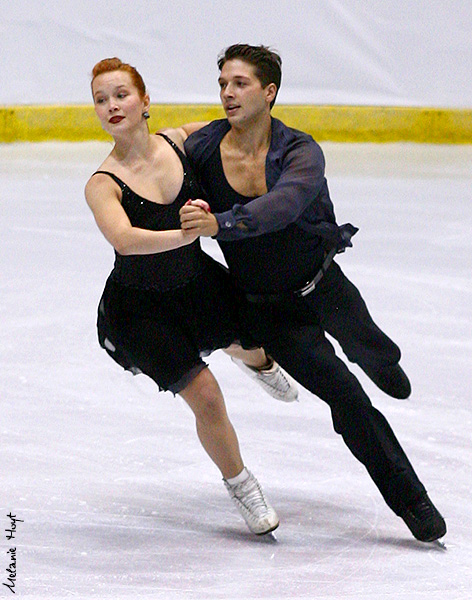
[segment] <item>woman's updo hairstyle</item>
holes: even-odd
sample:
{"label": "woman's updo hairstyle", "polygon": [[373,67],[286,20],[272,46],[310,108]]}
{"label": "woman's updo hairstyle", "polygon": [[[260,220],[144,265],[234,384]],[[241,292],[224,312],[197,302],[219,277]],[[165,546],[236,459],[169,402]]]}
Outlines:
{"label": "woman's updo hairstyle", "polygon": [[123,63],[119,58],[113,57],[115,58],[107,58],[102,60],[95,65],[92,71],[92,79],[91,83],[93,87],[93,82],[96,77],[104,73],[116,71],[123,71],[129,73],[132,81],[137,89],[142,99],[146,94],[146,88],[143,80],[136,68],[126,63]]}

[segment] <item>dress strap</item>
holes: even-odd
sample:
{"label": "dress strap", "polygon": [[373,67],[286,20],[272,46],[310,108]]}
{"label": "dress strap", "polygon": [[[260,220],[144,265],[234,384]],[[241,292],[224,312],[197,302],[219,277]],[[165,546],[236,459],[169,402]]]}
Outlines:
{"label": "dress strap", "polygon": [[120,187],[122,191],[127,187],[127,184],[126,184],[118,177],[113,173],[106,171],[99,170],[92,174],[92,176],[96,174],[105,174],[111,177]]}
{"label": "dress strap", "polygon": [[166,134],[162,133],[156,133],[156,135],[158,135],[164,138],[171,146],[181,159],[183,158],[185,161],[186,157],[186,156],[173,140],[169,138]]}
{"label": "dress strap", "polygon": [[202,197],[202,191],[196,181],[191,168],[187,157],[185,153],[178,147],[176,143],[163,133],[155,133],[164,138],[171,146],[177,154],[181,161],[184,168],[184,178],[187,178],[192,194],[195,198]]}

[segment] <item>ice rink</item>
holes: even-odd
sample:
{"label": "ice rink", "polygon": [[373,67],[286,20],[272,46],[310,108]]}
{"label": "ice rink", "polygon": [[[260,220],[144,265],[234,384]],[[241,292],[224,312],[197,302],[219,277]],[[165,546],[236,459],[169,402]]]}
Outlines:
{"label": "ice rink", "polygon": [[[0,145],[1,219],[1,389],[0,596],[28,598],[211,600],[293,599],[340,600],[469,600],[472,596],[472,325],[472,146],[370,145],[322,144],[327,158],[327,176],[339,223],[349,221],[360,228],[352,248],[337,260],[361,291],[376,321],[403,349],[403,365],[412,380],[413,394],[407,402],[385,396],[353,365],[373,402],[387,418],[448,525],[447,550],[415,541],[402,521],[389,510],[367,474],[332,429],[329,410],[323,402],[302,389],[299,403],[285,405],[267,396],[219,351],[208,360],[222,387],[247,466],[255,473],[281,518],[276,541],[251,535],[229,498],[217,470],[197,441],[192,414],[180,398],[159,391],[152,381],[123,372],[98,346],[95,329],[96,306],[113,261],[113,251],[97,229],[83,196],[84,183],[112,147],[103,143]],[[14,547],[17,572],[14,591],[4,586]],[[208,239],[203,246],[217,257],[217,245]]]}

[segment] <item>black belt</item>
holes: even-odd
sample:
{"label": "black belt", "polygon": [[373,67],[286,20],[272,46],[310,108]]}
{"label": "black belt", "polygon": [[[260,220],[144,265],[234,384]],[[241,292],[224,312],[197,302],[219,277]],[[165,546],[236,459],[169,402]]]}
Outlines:
{"label": "black belt", "polygon": [[337,252],[337,248],[333,248],[326,256],[319,270],[315,275],[313,279],[308,282],[301,288],[297,290],[285,292],[260,294],[244,293],[245,298],[250,302],[254,303],[273,302],[293,297],[299,298],[304,297],[311,293],[322,278],[326,272]]}

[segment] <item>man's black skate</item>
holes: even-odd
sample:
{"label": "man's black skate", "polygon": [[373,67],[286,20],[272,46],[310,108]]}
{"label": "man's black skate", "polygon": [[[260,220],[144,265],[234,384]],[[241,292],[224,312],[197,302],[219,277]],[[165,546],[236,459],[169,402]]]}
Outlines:
{"label": "man's black skate", "polygon": [[416,539],[423,542],[432,542],[444,536],[447,530],[445,521],[439,512],[435,507],[427,495],[423,495],[413,506],[406,510],[402,517],[404,521]]}
{"label": "man's black skate", "polygon": [[407,376],[398,363],[397,364],[383,367],[377,367],[362,365],[362,368],[369,377],[377,386],[381,390],[388,395],[397,399],[405,399],[409,397],[411,393],[411,385]]}

